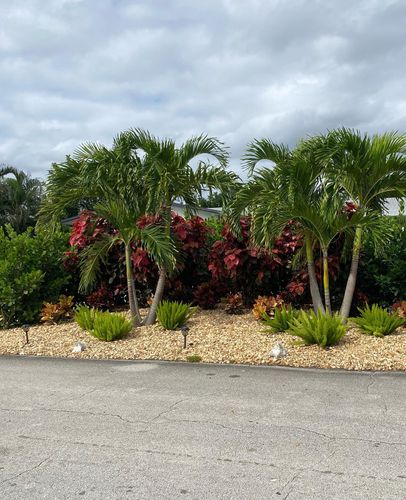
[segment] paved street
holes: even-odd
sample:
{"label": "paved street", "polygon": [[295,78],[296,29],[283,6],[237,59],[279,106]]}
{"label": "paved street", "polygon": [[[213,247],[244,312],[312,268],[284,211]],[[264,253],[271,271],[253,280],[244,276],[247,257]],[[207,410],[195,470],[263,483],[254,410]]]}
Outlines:
{"label": "paved street", "polygon": [[89,361],[29,358],[0,358],[0,499],[62,499],[66,498],[107,499],[135,498],[140,499],[195,498],[228,499],[406,499],[406,374],[364,374],[286,369],[137,362]]}

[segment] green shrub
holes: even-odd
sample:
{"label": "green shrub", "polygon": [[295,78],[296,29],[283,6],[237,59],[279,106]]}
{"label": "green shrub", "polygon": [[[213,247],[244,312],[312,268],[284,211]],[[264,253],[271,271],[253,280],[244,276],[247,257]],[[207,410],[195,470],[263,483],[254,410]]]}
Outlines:
{"label": "green shrub", "polygon": [[159,305],[157,311],[157,316],[160,323],[165,329],[170,330],[174,330],[181,327],[190,317],[196,310],[196,307],[191,307],[191,305],[176,301],[171,302],[164,300]]}
{"label": "green shrub", "polygon": [[293,309],[291,305],[286,306],[282,305],[283,306],[275,308],[274,313],[274,318],[270,317],[266,312],[262,313],[262,319],[265,324],[274,332],[283,332],[289,330],[290,324],[293,320],[293,319],[298,318],[299,314],[298,310]]}
{"label": "green shrub", "polygon": [[317,344],[323,347],[335,345],[344,336],[346,329],[342,322],[341,317],[337,314],[324,313],[319,310],[317,314],[312,310],[310,311],[300,311],[298,317],[293,319],[290,325],[289,333],[295,336],[300,337],[305,345]]}
{"label": "green shrub", "polygon": [[107,312],[108,311],[96,311],[94,318],[93,329],[89,331],[90,334],[102,341],[113,341],[121,338],[130,332],[133,324],[120,314]]}
{"label": "green shrub", "polygon": [[399,327],[405,324],[405,319],[389,312],[375,303],[371,308],[367,305],[364,309],[358,308],[361,316],[356,318],[351,318],[351,320],[363,333],[380,337],[391,334]]}
{"label": "green shrub", "polygon": [[90,332],[94,329],[94,322],[97,310],[84,305],[79,305],[76,309],[74,317],[75,321],[81,328]]}
{"label": "green shrub", "polygon": [[63,253],[67,248],[67,235],[59,231],[48,231],[45,227],[36,231],[29,229],[23,233],[18,234],[8,225],[0,229],[0,326],[6,327],[19,324],[38,322],[43,302],[56,302],[69,280],[69,276],[62,264]]}
{"label": "green shrub", "polygon": [[367,234],[365,239],[357,282],[359,290],[366,294],[370,303],[377,303],[385,306],[389,306],[398,301],[406,298],[406,217],[402,215],[391,217],[384,217],[385,227],[385,233],[388,239],[380,248],[378,253],[375,252],[373,234],[373,232]]}
{"label": "green shrub", "polygon": [[186,361],[192,363],[196,363],[201,361],[202,359],[203,358],[199,355],[195,354],[191,354],[186,357]]}

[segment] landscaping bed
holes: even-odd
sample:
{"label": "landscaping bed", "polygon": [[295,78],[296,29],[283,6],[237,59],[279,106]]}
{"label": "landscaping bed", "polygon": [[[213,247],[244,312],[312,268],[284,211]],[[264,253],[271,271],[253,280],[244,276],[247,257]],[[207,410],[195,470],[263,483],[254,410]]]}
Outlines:
{"label": "landscaping bed", "polygon": [[[325,349],[315,345],[311,346],[297,345],[297,339],[286,333],[278,334],[264,333],[264,327],[249,313],[236,316],[228,315],[221,308],[211,311],[199,311],[187,322],[190,329],[187,339],[187,348],[183,350],[183,337],[179,331],[167,331],[158,325],[134,329],[126,338],[112,342],[103,342],[93,337],[84,331],[74,322],[66,322],[55,325],[44,324],[31,327],[29,331],[29,343],[25,344],[24,333],[21,328],[17,328],[0,331],[0,355],[25,355],[101,359],[138,359],[186,361],[188,356],[199,355],[202,362],[215,363],[226,363],[257,364],[302,367],[337,368],[352,370],[406,370],[406,328],[400,328],[392,335],[380,338],[363,334],[351,327],[338,345]],[[269,354],[273,346],[278,343],[282,343],[288,351],[287,357],[275,361]],[[86,349],[78,353],[71,352],[77,341],[86,343]]]}

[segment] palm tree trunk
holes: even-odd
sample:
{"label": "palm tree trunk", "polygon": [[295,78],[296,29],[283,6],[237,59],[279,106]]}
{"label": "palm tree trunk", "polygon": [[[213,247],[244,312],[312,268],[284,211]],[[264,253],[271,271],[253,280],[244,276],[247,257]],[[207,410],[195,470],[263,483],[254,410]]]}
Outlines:
{"label": "palm tree trunk", "polygon": [[[159,270],[159,277],[153,300],[148,314],[146,318],[143,323],[145,325],[151,325],[155,323],[157,310],[158,306],[162,299],[164,291],[166,279],[167,272],[163,265]],[[163,208],[166,213],[167,217],[167,221],[165,231],[167,238],[170,239],[171,237],[171,208],[172,204],[169,195],[166,200],[166,204]]]}
{"label": "palm tree trunk", "polygon": [[127,288],[128,298],[131,315],[132,321],[134,326],[140,326],[141,322],[141,318],[138,306],[138,302],[135,293],[133,274],[131,259],[131,249],[130,244],[126,244],[125,247],[126,271],[127,283]]}
{"label": "palm tree trunk", "polygon": [[157,310],[159,303],[161,302],[164,291],[166,278],[166,271],[164,267],[161,267],[159,271],[159,277],[154,297],[149,312],[147,316],[143,322],[144,325],[151,325],[155,323]]}
{"label": "palm tree trunk", "polygon": [[314,259],[312,244],[310,237],[306,235],[305,238],[306,251],[307,263],[309,278],[310,291],[314,310],[316,312],[320,309],[324,312],[324,307],[316,277]]}
{"label": "palm tree trunk", "polygon": [[331,314],[331,304],[330,295],[329,282],[328,259],[328,254],[327,249],[322,249],[323,257],[323,286],[324,290],[325,308],[327,312]]}
{"label": "palm tree trunk", "polygon": [[359,264],[360,254],[362,239],[362,226],[357,226],[354,239],[352,255],[352,259],[350,271],[348,278],[344,295],[340,311],[341,316],[345,320],[347,319],[350,313],[354,293],[356,284],[358,268]]}

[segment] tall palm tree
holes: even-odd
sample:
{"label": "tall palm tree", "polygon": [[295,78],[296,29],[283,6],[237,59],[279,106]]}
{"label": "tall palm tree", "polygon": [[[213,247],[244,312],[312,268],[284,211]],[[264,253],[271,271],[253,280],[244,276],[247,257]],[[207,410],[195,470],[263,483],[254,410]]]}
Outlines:
{"label": "tall palm tree", "polygon": [[[328,251],[331,243],[339,233],[347,231],[355,224],[355,219],[349,220],[342,212],[343,200],[338,191],[331,188],[324,182],[322,163],[316,159],[315,146],[312,140],[305,141],[291,152],[286,146],[276,144],[268,139],[256,140],[248,146],[244,162],[251,175],[251,180],[237,195],[232,206],[233,220],[237,221],[242,210],[249,210],[252,216],[252,233],[254,243],[268,247],[272,244],[272,240],[280,235],[287,223],[292,220],[298,223],[298,230],[303,236],[305,247],[310,289],[314,310],[331,310],[328,263]],[[320,245],[323,258],[323,272],[324,306],[316,278],[313,249],[316,242]],[[263,160],[269,160],[274,163],[273,168],[261,168],[255,172],[256,163]],[[361,220],[362,212],[357,215],[357,220]]]}
{"label": "tall palm tree", "polygon": [[[32,178],[24,172],[10,166],[4,166],[0,168],[0,224],[4,225],[6,223],[10,223],[16,232],[22,232],[31,225],[35,225],[37,212],[39,208],[43,194],[43,183],[38,179]],[[12,177],[5,177],[8,175],[12,175]]]}
{"label": "tall palm tree", "polygon": [[363,224],[357,224],[353,243],[351,266],[340,311],[343,318],[348,318],[353,298],[357,277],[363,233],[367,227],[373,231],[378,219],[378,215],[383,213],[387,203],[388,198],[402,199],[406,194],[406,136],[392,132],[371,137],[356,130],[344,128],[329,132],[326,137],[319,138],[319,156],[321,160],[326,162],[326,169],[332,184],[338,189],[342,191],[347,201],[351,201],[355,203],[359,211],[363,211],[368,216]]}
{"label": "tall palm tree", "polygon": [[98,144],[84,144],[78,148],[72,157],[67,157],[65,162],[53,165],[47,180],[47,196],[41,210],[42,221],[51,219],[58,221],[66,208],[76,202],[88,199],[95,200],[94,209],[97,215],[109,221],[116,230],[113,236],[106,235],[85,250],[81,266],[81,288],[85,289],[94,283],[97,273],[109,250],[116,242],[124,243],[129,305],[134,325],[139,326],[142,322],[135,291],[131,259],[132,253],[132,244],[139,242],[149,253],[158,265],[173,268],[175,260],[175,249],[171,240],[166,237],[161,228],[157,227],[140,228],[135,222],[146,213],[147,201],[145,196],[146,186],[144,173],[145,163],[117,137],[111,149]]}
{"label": "tall palm tree", "polygon": [[[162,215],[164,220],[166,236],[170,239],[171,206],[176,201],[184,202],[192,214],[199,206],[199,200],[204,188],[220,190],[224,200],[233,192],[233,186],[237,183],[238,175],[225,171],[228,161],[228,154],[222,143],[215,138],[202,135],[191,138],[178,147],[173,140],[157,138],[147,131],[140,129],[130,129],[120,135],[120,139],[137,154],[144,154],[146,194],[148,198],[148,211],[154,213]],[[159,278],[153,301],[145,325],[154,324],[156,317],[156,311],[163,294],[168,269],[163,265],[159,267]],[[211,156],[219,163],[215,166],[201,162],[194,168],[190,165],[191,161],[202,155]]]}

